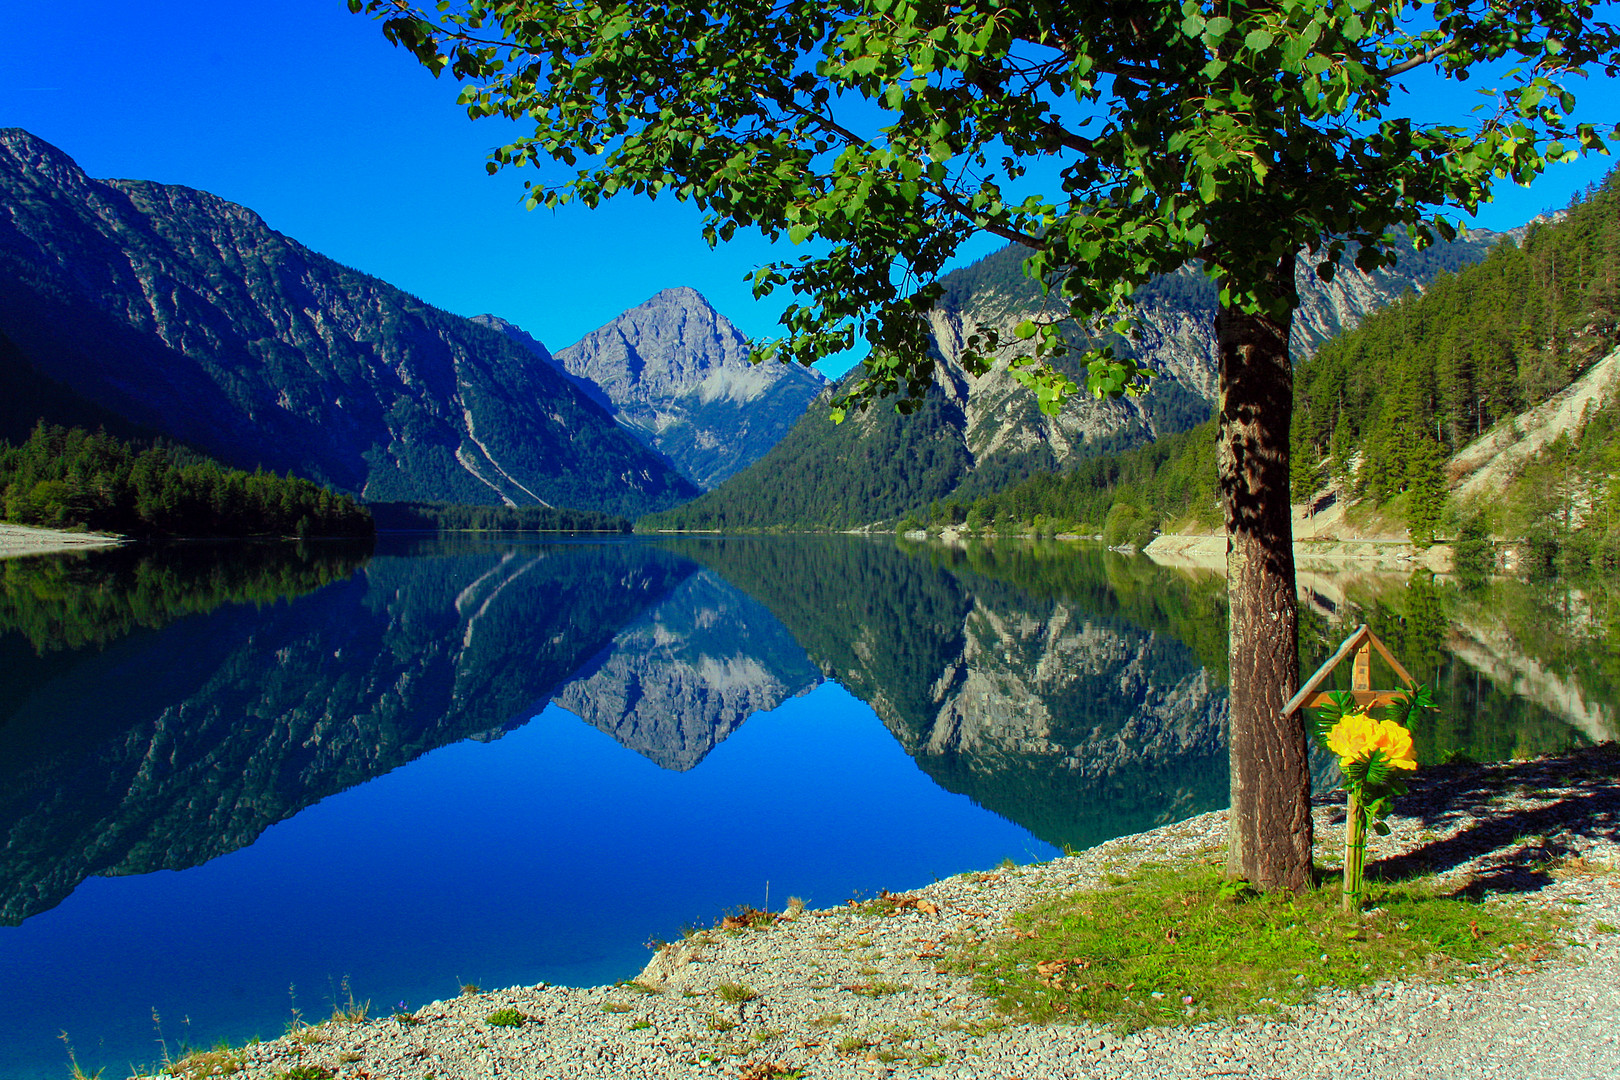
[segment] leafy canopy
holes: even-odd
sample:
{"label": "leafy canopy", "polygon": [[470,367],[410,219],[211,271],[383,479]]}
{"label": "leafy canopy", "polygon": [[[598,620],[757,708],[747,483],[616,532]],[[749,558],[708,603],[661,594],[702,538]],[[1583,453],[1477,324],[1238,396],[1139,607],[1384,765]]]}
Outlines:
{"label": "leafy canopy", "polygon": [[[472,117],[503,116],[533,130],[492,152],[490,171],[556,158],[577,170],[565,183],[530,182],[529,205],[594,204],[617,193],[671,194],[700,206],[711,244],[749,227],[796,244],[817,238],[811,253],[754,272],[756,296],[787,285],[801,298],[784,312],[785,336],[762,350],[807,364],[867,338],[866,376],[840,404],[860,404],[902,389],[919,396],[931,379],[926,318],[946,263],[964,240],[984,231],[1029,247],[1025,271],[1051,289],[1051,317],[1021,323],[1015,370],[1052,412],[1078,387],[1043,361],[1064,347],[1057,322],[1076,317],[1104,329],[1128,330],[1131,294],[1149,278],[1195,262],[1216,280],[1227,308],[1284,318],[1292,302],[1276,284],[1278,270],[1304,249],[1327,280],[1349,249],[1363,270],[1394,262],[1393,229],[1424,245],[1454,232],[1436,206],[1474,210],[1499,178],[1525,183],[1550,163],[1603,147],[1603,135],[1575,119],[1570,78],[1595,67],[1613,76],[1620,34],[1588,4],[1554,0],[1149,0],[1128,4],[1080,0],[864,0],[716,0],[633,5],[602,0],[447,0],[430,11],[403,0],[348,0],[384,21],[384,33],[431,69],[466,81],[460,99]],[[1392,96],[1404,76],[1421,68],[1460,81],[1481,70],[1497,82],[1468,122],[1421,124],[1401,115]],[[1087,354],[1089,388],[1098,395],[1140,391],[1150,373],[1101,346]],[[989,331],[969,341],[969,369],[983,371],[1001,342]]]}

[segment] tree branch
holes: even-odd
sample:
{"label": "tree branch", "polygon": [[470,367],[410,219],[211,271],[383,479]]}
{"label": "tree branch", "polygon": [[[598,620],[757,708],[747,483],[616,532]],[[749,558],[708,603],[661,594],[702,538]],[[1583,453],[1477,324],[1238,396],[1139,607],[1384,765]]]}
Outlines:
{"label": "tree branch", "polygon": [[1372,72],[1375,76],[1386,80],[1394,78],[1422,65],[1429,63],[1450,50],[1455,46],[1456,42],[1452,41],[1437,46],[1388,69]]}

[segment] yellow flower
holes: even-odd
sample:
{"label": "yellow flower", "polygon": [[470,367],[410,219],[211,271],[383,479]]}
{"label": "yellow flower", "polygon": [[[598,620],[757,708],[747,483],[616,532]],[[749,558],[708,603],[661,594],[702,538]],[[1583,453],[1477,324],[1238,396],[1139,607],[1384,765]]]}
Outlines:
{"label": "yellow flower", "polygon": [[1379,723],[1363,712],[1345,713],[1327,735],[1326,742],[1329,749],[1340,756],[1340,767],[1347,766],[1359,758],[1368,756],[1377,743]]}
{"label": "yellow flower", "polygon": [[1389,720],[1375,720],[1363,711],[1344,714],[1327,735],[1326,742],[1329,749],[1339,755],[1341,768],[1355,761],[1369,758],[1374,750],[1380,751],[1391,767],[1413,771],[1417,767],[1411,733],[1396,722]]}
{"label": "yellow flower", "polygon": [[1409,730],[1392,720],[1381,720],[1378,724],[1377,746],[1392,767],[1407,770],[1415,770],[1417,766],[1412,735]]}

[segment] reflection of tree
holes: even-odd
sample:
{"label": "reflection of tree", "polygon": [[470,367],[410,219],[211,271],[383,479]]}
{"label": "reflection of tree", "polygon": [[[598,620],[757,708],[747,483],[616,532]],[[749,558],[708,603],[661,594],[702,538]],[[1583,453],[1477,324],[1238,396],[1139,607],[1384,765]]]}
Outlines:
{"label": "reflection of tree", "polygon": [[365,563],[373,545],[369,540],[143,545],[80,553],[0,560],[0,637],[18,632],[39,652],[104,645],[139,628],[158,628],[182,616],[206,612],[228,602],[263,604],[298,596],[348,576]]}
{"label": "reflection of tree", "polygon": [[609,642],[618,629],[668,594],[694,568],[681,559],[637,545],[531,544],[435,558],[375,557],[359,575],[288,603],[253,609],[236,604],[62,658],[31,684],[0,696],[9,705],[0,730],[0,920],[13,922],[56,904],[89,875],[188,867],[250,843],[266,828],[324,797],[400,766],[430,749],[468,737],[494,737],[532,717],[562,682]]}

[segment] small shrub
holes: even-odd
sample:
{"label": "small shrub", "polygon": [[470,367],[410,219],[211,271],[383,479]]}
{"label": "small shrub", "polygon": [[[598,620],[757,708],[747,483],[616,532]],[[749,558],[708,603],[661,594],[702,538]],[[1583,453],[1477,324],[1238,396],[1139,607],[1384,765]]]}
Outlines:
{"label": "small shrub", "polygon": [[524,1014],[514,1008],[507,1007],[492,1012],[485,1019],[487,1024],[493,1026],[517,1028],[523,1025],[527,1018]]}

